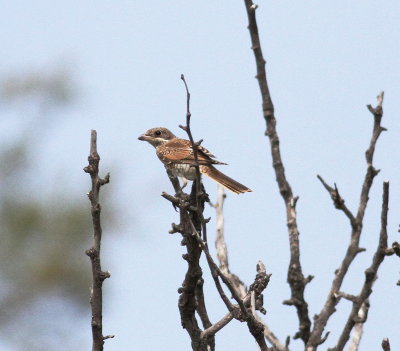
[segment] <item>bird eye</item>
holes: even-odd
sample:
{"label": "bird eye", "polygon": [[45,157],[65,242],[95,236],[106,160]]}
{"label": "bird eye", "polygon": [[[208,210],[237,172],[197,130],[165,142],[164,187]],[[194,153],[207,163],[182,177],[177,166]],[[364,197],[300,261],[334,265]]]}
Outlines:
{"label": "bird eye", "polygon": [[161,134],[161,132],[162,131],[159,130],[155,131],[155,135],[158,136],[162,135]]}

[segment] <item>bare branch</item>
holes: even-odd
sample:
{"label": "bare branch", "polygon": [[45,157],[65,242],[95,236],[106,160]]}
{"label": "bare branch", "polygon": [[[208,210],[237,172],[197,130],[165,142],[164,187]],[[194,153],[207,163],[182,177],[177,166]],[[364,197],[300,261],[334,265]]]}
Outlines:
{"label": "bare branch", "polygon": [[263,292],[266,288],[270,280],[271,274],[267,274],[265,266],[262,261],[258,261],[257,266],[257,274],[254,281],[250,286],[246,298],[245,296],[245,301],[248,300],[249,296],[251,297],[250,302],[251,300],[251,307],[253,315],[255,315],[255,310],[259,310],[261,313],[266,314],[266,311],[263,306]]}
{"label": "bare branch", "polygon": [[383,351],[389,351],[391,350],[390,343],[388,338],[386,338],[382,340],[382,344],[381,344]]}
{"label": "bare branch", "polygon": [[365,270],[365,281],[359,294],[353,302],[353,307],[350,313],[347,321],[336,346],[334,351],[342,351],[350,336],[352,330],[356,323],[364,323],[366,319],[366,314],[362,320],[359,320],[358,315],[362,307],[363,303],[368,303],[367,301],[372,291],[372,287],[377,277],[377,273],[380,266],[386,256],[387,244],[388,239],[387,232],[387,219],[389,195],[389,182],[383,182],[383,196],[381,216],[381,227],[378,246],[373,258],[371,266]]}
{"label": "bare branch", "polygon": [[101,266],[100,254],[102,233],[100,213],[101,213],[101,207],[99,201],[100,188],[109,182],[110,177],[108,173],[103,180],[99,176],[99,165],[100,157],[97,151],[97,134],[95,130],[91,130],[90,154],[88,158],[89,164],[84,169],[85,172],[90,174],[92,186],[88,196],[91,203],[91,209],[93,228],[93,244],[91,248],[86,250],[86,254],[90,257],[92,269],[92,282],[90,302],[92,313],[91,327],[92,325],[92,351],[103,351],[104,340],[113,337],[109,336],[104,337],[102,333],[102,286],[105,279],[110,277],[110,272],[106,272],[102,271]]}
{"label": "bare branch", "polygon": [[340,292],[335,293],[335,296],[336,298],[341,297],[349,301],[354,302],[358,302],[358,296],[356,296],[339,291]]}
{"label": "bare branch", "polygon": [[224,190],[224,188],[220,185],[218,185],[217,202],[214,206],[216,210],[216,222],[217,230],[215,242],[215,245],[217,253],[217,257],[219,261],[219,267],[222,272],[231,280],[235,289],[239,297],[244,298],[247,293],[247,289],[245,285],[241,279],[236,275],[230,272],[229,267],[227,246],[225,241],[224,234],[224,219],[223,210],[224,200],[226,196]]}
{"label": "bare branch", "polygon": [[212,324],[208,316],[208,313],[206,308],[203,290],[204,279],[203,278],[199,279],[199,280],[195,291],[197,304],[197,312],[200,318],[204,329],[208,328],[212,326]]}
{"label": "bare branch", "polygon": [[363,330],[364,322],[366,321],[369,307],[369,305],[368,301],[364,301],[366,302],[363,302],[357,316],[359,320],[359,322],[355,324],[353,333],[351,343],[349,346],[348,351],[357,351],[359,347],[361,339],[363,334]]}
{"label": "bare branch", "polygon": [[203,214],[203,209],[198,205],[202,201],[209,201],[208,196],[202,189],[204,188],[201,182],[201,176],[198,159],[198,151],[197,146],[200,145],[203,140],[202,139],[196,143],[193,138],[190,126],[190,120],[191,116],[190,107],[190,94],[187,83],[183,74],[181,74],[181,79],[184,83],[186,91],[187,97],[186,126],[178,126],[186,131],[192,146],[194,158],[195,163],[194,164],[196,171],[196,180],[194,184],[196,190],[195,194],[196,200],[197,214],[201,224],[202,233],[202,237],[204,240],[206,246],[208,245],[207,240],[207,228],[206,226],[207,220],[205,220]]}
{"label": "bare branch", "polygon": [[230,312],[226,315],[219,321],[205,330],[201,333],[201,338],[204,338],[202,339],[209,337],[210,335],[214,335],[221,329],[229,323],[234,317],[234,316],[233,312]]}
{"label": "bare branch", "polygon": [[[181,233],[183,237],[182,244],[186,246],[187,252],[183,257],[189,265],[181,288],[178,289],[179,295],[178,305],[181,317],[182,327],[186,329],[192,341],[192,347],[194,351],[206,351],[215,349],[215,340],[213,336],[202,342],[201,335],[202,331],[199,326],[196,317],[200,302],[200,314],[203,325],[211,324],[208,318],[204,302],[202,270],[199,262],[202,250],[199,246],[196,239],[192,235],[193,231],[192,226],[197,230],[201,230],[200,221],[197,216],[197,211],[191,211],[187,209],[192,206],[196,207],[195,184],[193,184],[191,196],[187,198],[187,194],[181,193],[179,196],[181,200],[179,203],[180,223],[177,225],[173,225],[173,231]],[[200,202],[201,208],[204,208],[204,203]],[[189,205],[185,204],[188,200]]]}
{"label": "bare branch", "polygon": [[308,305],[304,297],[304,292],[307,281],[303,275],[300,260],[299,232],[297,223],[295,206],[297,201],[293,195],[291,187],[285,176],[285,172],[280,152],[279,139],[276,128],[276,121],[274,113],[274,108],[268,87],[267,78],[265,67],[266,62],[262,53],[255,13],[257,7],[252,0],[244,0],[249,23],[248,27],[250,34],[252,44],[252,48],[256,61],[257,73],[256,77],[258,81],[262,99],[262,106],[264,118],[267,126],[266,134],[269,138],[270,142],[273,165],[280,193],[285,203],[290,246],[290,260],[287,279],[291,289],[291,296],[290,300],[296,308],[299,321],[299,331],[296,333],[295,338],[301,338],[305,344],[309,338],[311,323],[308,310]]}
{"label": "bare branch", "polygon": [[330,195],[336,209],[342,210],[344,213],[348,218],[353,229],[356,229],[357,224],[354,216],[345,204],[345,200],[340,196],[339,191],[335,182],[335,188],[333,188],[326,183],[323,178],[319,175],[317,175],[317,177],[321,182]]}
{"label": "bare branch", "polygon": [[374,109],[371,105],[367,105],[368,110],[373,114],[374,118],[374,124],[373,135],[371,139],[370,145],[368,149],[365,154],[366,156],[366,160],[368,165],[372,164],[375,147],[377,141],[382,131],[386,131],[387,129],[381,126],[381,120],[383,115],[383,111],[382,104],[383,104],[384,92],[382,91],[377,97],[377,105]]}
{"label": "bare branch", "polygon": [[369,110],[373,115],[374,119],[374,123],[372,137],[370,143],[370,145],[365,154],[368,167],[363,186],[360,198],[360,203],[358,211],[356,218],[358,223],[362,222],[365,212],[366,207],[367,207],[369,191],[372,185],[373,180],[375,176],[380,172],[374,168],[372,164],[374,154],[377,141],[382,131],[386,131],[386,128],[382,127],[381,124],[383,113],[382,103],[383,103],[384,92],[381,92],[377,98],[378,102],[377,106],[373,109],[370,104],[367,106]]}
{"label": "bare branch", "polygon": [[[203,249],[213,277],[220,277],[225,284],[231,292],[232,296],[238,304],[240,308],[243,315],[247,315],[247,311],[243,302],[242,298],[238,294],[234,286],[229,277],[224,274],[219,268],[214,261],[211,255],[205,242],[201,238],[198,232],[194,232],[193,234],[197,240],[201,248]],[[224,299],[222,294],[220,293],[221,297]],[[228,307],[230,311],[233,309]]]}
{"label": "bare branch", "polygon": [[[362,186],[357,214],[353,222],[351,219],[351,238],[344,258],[339,268],[335,271],[335,275],[325,303],[321,311],[315,318],[314,326],[307,344],[307,351],[315,351],[320,342],[322,334],[330,317],[336,310],[336,306],[340,300],[337,295],[340,290],[341,286],[351,264],[358,253],[365,251],[359,245],[362,230],[362,226],[366,208],[368,203],[370,190],[374,179],[378,172],[373,166],[372,162],[376,144],[380,134],[385,129],[380,125],[382,117],[382,110],[383,92],[378,97],[378,104],[376,108],[369,107],[374,116],[374,123],[372,135],[369,147],[366,153],[367,169]],[[360,308],[363,299],[354,313],[357,314]],[[347,216],[351,218],[348,213]]]}

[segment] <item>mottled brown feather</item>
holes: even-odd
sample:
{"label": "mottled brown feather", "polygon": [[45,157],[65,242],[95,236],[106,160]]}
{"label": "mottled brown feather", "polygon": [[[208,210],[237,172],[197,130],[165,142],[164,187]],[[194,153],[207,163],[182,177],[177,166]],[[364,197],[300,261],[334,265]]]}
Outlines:
{"label": "mottled brown feather", "polygon": [[[192,147],[190,141],[184,139],[174,138],[157,147],[157,154],[161,161],[168,163],[171,162],[176,162],[188,164],[194,164],[195,159]],[[196,147],[198,151],[197,155],[199,164],[203,165],[214,164],[226,164],[213,159],[215,156],[211,154],[208,150],[201,146]]]}

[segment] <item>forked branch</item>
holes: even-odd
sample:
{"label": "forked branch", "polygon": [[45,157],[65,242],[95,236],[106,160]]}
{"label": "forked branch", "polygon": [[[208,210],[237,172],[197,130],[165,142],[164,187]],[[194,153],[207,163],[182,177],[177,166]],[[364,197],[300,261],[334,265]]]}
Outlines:
{"label": "forked branch", "polygon": [[[351,227],[351,235],[349,244],[346,253],[340,266],[335,272],[335,275],[325,303],[321,311],[315,318],[314,326],[307,344],[307,351],[314,351],[320,343],[322,335],[329,319],[336,310],[336,306],[339,302],[341,297],[340,290],[344,279],[350,266],[358,253],[364,251],[359,245],[363,224],[364,217],[369,198],[369,194],[375,177],[379,171],[375,169],[372,163],[377,141],[382,131],[387,130],[381,124],[383,112],[382,106],[384,93],[382,92],[377,97],[378,103],[376,107],[367,106],[369,111],[373,114],[374,120],[372,135],[369,147],[366,152],[367,169],[362,186],[358,208],[356,217],[355,217],[345,205],[336,187],[334,189],[326,184],[324,180],[320,177],[319,178],[324,186],[330,194],[336,207],[343,211],[350,221]],[[344,346],[343,341],[340,341],[335,350],[341,350]],[[356,309],[355,316],[359,312],[362,302],[366,300],[364,298]]]}
{"label": "forked branch", "polygon": [[378,244],[371,265],[365,270],[365,280],[360,292],[352,302],[353,306],[336,346],[333,350],[338,351],[342,351],[348,340],[353,327],[358,323],[365,323],[367,317],[367,313],[359,319],[359,313],[363,306],[367,304],[369,309],[368,299],[372,291],[372,287],[377,278],[378,269],[387,255],[388,246],[387,223],[389,196],[389,183],[384,181],[383,188],[383,195],[381,215],[381,226]]}
{"label": "forked branch", "polygon": [[350,210],[349,210],[345,204],[345,201],[341,196],[337,187],[336,183],[334,184],[334,188],[328,185],[320,175],[317,175],[317,177],[321,182],[330,195],[336,209],[338,209],[344,212],[344,213],[348,218],[353,229],[356,229],[357,224],[354,216]]}

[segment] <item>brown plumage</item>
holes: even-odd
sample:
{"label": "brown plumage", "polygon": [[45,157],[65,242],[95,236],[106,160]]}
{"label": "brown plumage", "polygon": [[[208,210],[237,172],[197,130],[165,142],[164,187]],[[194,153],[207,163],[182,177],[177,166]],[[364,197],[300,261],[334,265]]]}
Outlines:
{"label": "brown plumage", "polygon": [[[175,175],[183,178],[184,187],[187,183],[186,179],[192,180],[196,179],[195,162],[194,154],[190,140],[187,140],[178,138],[166,128],[159,127],[150,129],[137,139],[143,140],[148,142],[156,148],[156,154],[166,167],[172,171]],[[212,165],[225,165],[227,164],[216,160],[214,155],[210,153],[207,149],[201,146],[197,146],[197,155],[200,172],[204,174],[236,194],[250,192],[250,189],[219,171]]]}

